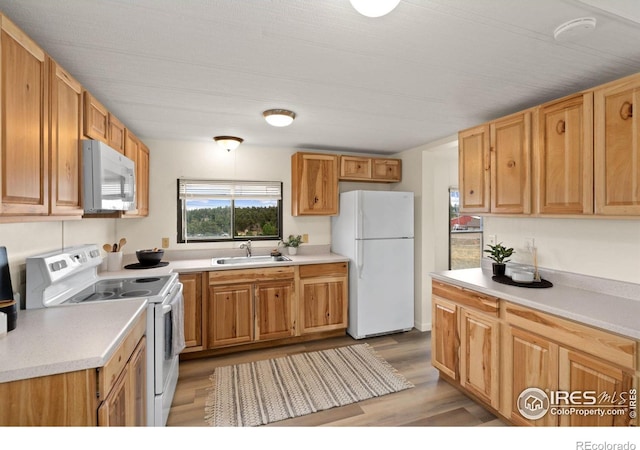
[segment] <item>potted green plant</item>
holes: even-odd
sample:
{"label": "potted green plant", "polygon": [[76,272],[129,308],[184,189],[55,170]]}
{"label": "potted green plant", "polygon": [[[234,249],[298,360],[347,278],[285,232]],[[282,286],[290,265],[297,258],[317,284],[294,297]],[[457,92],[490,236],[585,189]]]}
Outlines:
{"label": "potted green plant", "polygon": [[289,235],[287,239],[281,241],[283,246],[287,247],[288,248],[288,252],[290,255],[294,255],[297,253],[297,249],[300,245],[302,242],[302,236],[300,235],[295,236],[293,235]]}
{"label": "potted green plant", "polygon": [[513,248],[508,248],[503,246],[501,242],[495,245],[486,244],[490,248],[483,251],[489,254],[488,257],[494,261],[493,266],[493,272],[494,276],[505,276],[506,262],[510,261],[508,258],[512,256],[515,252]]}

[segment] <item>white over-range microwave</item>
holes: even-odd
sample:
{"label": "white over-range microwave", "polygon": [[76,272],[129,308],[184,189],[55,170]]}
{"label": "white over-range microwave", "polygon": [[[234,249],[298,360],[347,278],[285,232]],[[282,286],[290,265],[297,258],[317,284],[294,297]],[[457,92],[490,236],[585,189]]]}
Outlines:
{"label": "white over-range microwave", "polygon": [[127,211],[135,209],[135,193],[136,189],[135,170],[135,165],[133,161],[101,141],[93,140],[83,140],[84,209],[85,213],[98,213],[118,211]]}

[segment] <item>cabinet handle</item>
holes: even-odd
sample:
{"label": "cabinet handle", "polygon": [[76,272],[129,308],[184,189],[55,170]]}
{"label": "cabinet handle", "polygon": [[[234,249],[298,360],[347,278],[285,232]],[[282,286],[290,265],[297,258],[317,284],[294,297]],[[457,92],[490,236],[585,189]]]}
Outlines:
{"label": "cabinet handle", "polygon": [[314,198],[314,204],[318,203],[319,201],[318,197],[316,195]]}
{"label": "cabinet handle", "polygon": [[514,168],[516,166],[516,162],[514,160],[510,160],[507,164],[507,167],[510,168]]}
{"label": "cabinet handle", "polygon": [[556,130],[558,134],[564,134],[566,129],[566,124],[564,120],[559,120],[556,126]]}
{"label": "cabinet handle", "polygon": [[626,120],[633,117],[633,105],[629,102],[625,101],[622,105],[621,109],[620,110],[620,115],[623,120]]}

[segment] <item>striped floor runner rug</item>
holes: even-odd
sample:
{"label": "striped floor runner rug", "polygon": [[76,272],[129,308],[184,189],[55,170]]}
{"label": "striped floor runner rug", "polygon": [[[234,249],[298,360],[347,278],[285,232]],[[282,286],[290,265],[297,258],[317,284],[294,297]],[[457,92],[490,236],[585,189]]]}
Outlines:
{"label": "striped floor runner rug", "polygon": [[212,426],[257,426],[356,402],[414,387],[366,343],[327,350],[304,353],[278,358],[217,368],[211,376],[212,386],[209,391],[205,411],[205,421]]}

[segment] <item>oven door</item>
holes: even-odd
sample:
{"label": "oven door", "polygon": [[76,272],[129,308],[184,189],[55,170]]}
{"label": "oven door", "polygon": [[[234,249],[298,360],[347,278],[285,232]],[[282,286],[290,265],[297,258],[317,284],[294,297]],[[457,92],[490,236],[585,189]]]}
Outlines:
{"label": "oven door", "polygon": [[163,302],[154,305],[154,362],[155,366],[154,375],[155,395],[164,394],[168,384],[174,381],[173,378],[177,379],[177,362],[180,351],[180,342],[184,342],[183,313],[183,286],[178,282],[171,292]]}

